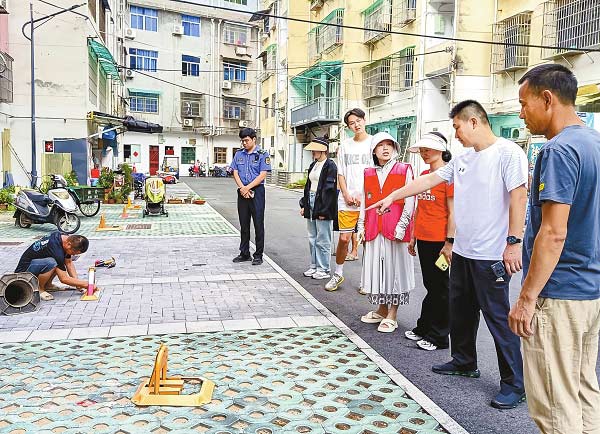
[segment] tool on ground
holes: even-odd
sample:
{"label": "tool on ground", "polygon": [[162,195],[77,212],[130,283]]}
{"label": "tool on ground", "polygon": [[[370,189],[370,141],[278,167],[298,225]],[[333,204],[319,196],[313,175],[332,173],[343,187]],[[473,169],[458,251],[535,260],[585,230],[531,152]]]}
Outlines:
{"label": "tool on ground", "polygon": [[[139,406],[200,406],[211,402],[215,385],[214,382],[202,377],[185,377],[179,376],[167,377],[168,353],[167,345],[161,344],[158,351],[152,373],[149,380],[144,380],[140,385],[132,398],[132,402]],[[186,395],[181,395],[184,385],[184,380],[188,380],[201,381],[201,388],[199,393]]]}
{"label": "tool on ground", "polygon": [[116,266],[116,261],[114,257],[110,257],[112,258],[104,260],[100,259],[96,260],[94,266],[97,268],[103,267],[108,268],[112,268]]}
{"label": "tool on ground", "polygon": [[23,273],[13,273],[4,275],[0,279],[0,314],[9,315],[33,312],[38,309],[40,302],[39,285],[37,277],[27,271]]}
{"label": "tool on ground", "polygon": [[88,286],[86,290],[82,296],[80,300],[83,301],[95,301],[99,300],[99,294],[98,296],[99,290],[95,284],[95,267],[90,267],[88,271]]}
{"label": "tool on ground", "polygon": [[102,213],[100,219],[99,225],[97,226],[96,231],[120,231],[123,229],[122,226],[109,226],[106,224],[106,220],[104,214],[105,213]]}
{"label": "tool on ground", "polygon": [[126,208],[129,209],[140,209],[142,208],[141,205],[135,205],[131,202],[131,198],[129,197],[128,196]]}

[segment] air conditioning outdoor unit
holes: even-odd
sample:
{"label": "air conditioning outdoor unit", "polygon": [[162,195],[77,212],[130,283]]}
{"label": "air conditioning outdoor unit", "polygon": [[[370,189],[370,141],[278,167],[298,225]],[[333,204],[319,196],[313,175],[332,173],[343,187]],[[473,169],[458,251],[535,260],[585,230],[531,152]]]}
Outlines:
{"label": "air conditioning outdoor unit", "polygon": [[129,79],[131,79],[135,77],[135,71],[130,69],[127,69],[125,73],[125,77]]}
{"label": "air conditioning outdoor unit", "polygon": [[239,127],[242,128],[249,127],[250,125],[250,121],[246,120],[240,120],[239,123]]}
{"label": "air conditioning outdoor unit", "polygon": [[176,23],[173,27],[173,32],[172,30],[173,35],[183,35],[184,33],[184,29],[182,25],[177,25]]}
{"label": "air conditioning outdoor unit", "polygon": [[228,80],[224,80],[222,84],[222,89],[231,90],[232,88],[232,82]]}
{"label": "air conditioning outdoor unit", "polygon": [[200,130],[200,134],[205,135],[210,135],[211,133],[211,129],[209,128],[205,128]]}
{"label": "air conditioning outdoor unit", "polygon": [[236,45],[235,50],[236,55],[247,55],[247,48],[245,47],[237,46]]}
{"label": "air conditioning outdoor unit", "polygon": [[511,139],[517,141],[521,141],[526,140],[528,136],[528,132],[527,128],[523,127],[518,127],[520,128],[512,128],[511,131],[511,136],[510,134]]}
{"label": "air conditioning outdoor unit", "polygon": [[193,127],[194,125],[194,119],[190,118],[185,118],[187,119],[183,119],[183,126],[186,127]]}
{"label": "air conditioning outdoor unit", "polygon": [[130,39],[135,39],[136,35],[136,31],[134,29],[128,28],[126,29],[125,30],[125,38]]}

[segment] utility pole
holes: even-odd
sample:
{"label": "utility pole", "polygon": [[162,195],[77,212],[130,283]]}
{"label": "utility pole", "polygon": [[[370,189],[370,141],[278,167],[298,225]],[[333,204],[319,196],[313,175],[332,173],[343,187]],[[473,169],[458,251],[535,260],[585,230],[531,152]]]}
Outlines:
{"label": "utility pole", "polygon": [[[23,25],[22,30],[24,37],[30,41],[31,73],[31,146],[32,158],[31,181],[31,187],[35,188],[37,184],[37,176],[36,141],[36,117],[35,94],[35,55],[34,30],[39,26],[35,26],[34,24],[41,21],[45,21],[40,26],[42,25],[50,19],[56,16],[67,12],[71,12],[76,9],[85,5],[86,3],[72,6],[67,9],[61,9],[61,11],[51,14],[45,16],[34,20],[33,15],[33,3],[30,1],[30,20]],[[29,36],[26,35],[25,28],[30,24],[30,29]]]}

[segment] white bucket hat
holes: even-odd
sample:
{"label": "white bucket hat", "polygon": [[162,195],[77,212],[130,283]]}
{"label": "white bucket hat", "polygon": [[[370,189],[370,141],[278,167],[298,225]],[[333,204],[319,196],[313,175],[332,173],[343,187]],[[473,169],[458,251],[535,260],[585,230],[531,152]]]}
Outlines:
{"label": "white bucket hat", "polygon": [[378,132],[372,137],[371,146],[371,153],[373,153],[375,149],[376,146],[381,142],[385,140],[389,140],[393,143],[395,148],[398,153],[400,152],[400,148],[399,144],[396,139],[388,133],[386,132]]}
{"label": "white bucket hat", "polygon": [[447,151],[447,144],[442,138],[435,134],[427,133],[422,136],[422,138],[408,148],[409,151],[415,153],[419,152],[420,148],[426,148],[441,151]]}

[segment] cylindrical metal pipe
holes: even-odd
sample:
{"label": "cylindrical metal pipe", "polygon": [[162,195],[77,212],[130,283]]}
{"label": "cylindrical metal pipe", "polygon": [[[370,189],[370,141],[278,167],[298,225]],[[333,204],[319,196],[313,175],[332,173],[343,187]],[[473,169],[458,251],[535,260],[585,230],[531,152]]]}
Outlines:
{"label": "cylindrical metal pipe", "polygon": [[29,282],[22,280],[15,280],[8,284],[4,291],[4,298],[7,304],[12,307],[17,308],[21,308],[29,304],[33,299],[34,289]]}

